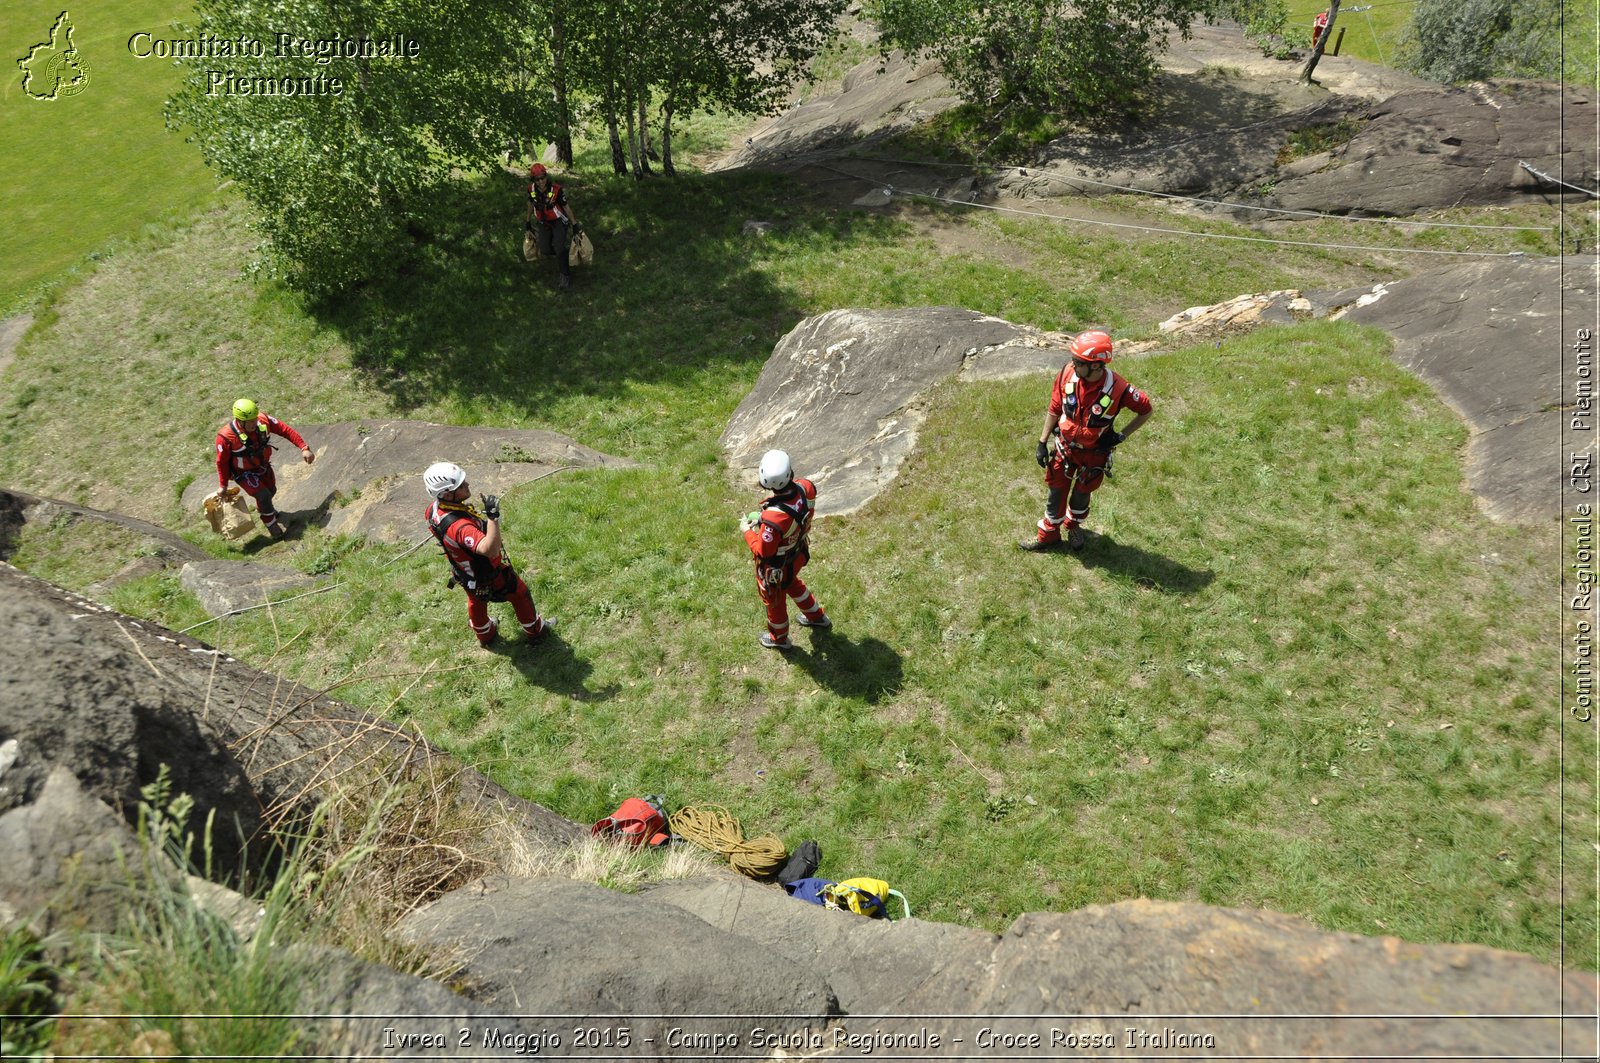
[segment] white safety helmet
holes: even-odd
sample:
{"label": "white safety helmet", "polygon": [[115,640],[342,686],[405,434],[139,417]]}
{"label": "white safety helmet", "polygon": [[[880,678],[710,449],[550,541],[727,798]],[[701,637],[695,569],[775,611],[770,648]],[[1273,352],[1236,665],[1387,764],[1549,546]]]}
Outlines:
{"label": "white safety helmet", "polygon": [[423,473],[423,479],[426,490],[435,499],[460,487],[467,479],[465,471],[456,464],[448,462],[436,462]]}
{"label": "white safety helmet", "polygon": [[759,484],[767,490],[780,490],[788,486],[794,477],[791,462],[787,453],[781,450],[770,450],[762,457],[759,467]]}

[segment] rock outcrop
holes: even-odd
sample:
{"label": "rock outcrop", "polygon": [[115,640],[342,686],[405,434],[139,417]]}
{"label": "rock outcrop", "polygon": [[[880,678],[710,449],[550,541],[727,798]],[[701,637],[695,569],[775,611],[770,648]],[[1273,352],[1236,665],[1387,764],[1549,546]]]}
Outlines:
{"label": "rock outcrop", "polygon": [[788,451],[798,473],[819,483],[819,514],[842,514],[858,508],[893,481],[916,442],[917,431],[925,419],[923,394],[950,376],[969,380],[1059,369],[1066,359],[1066,338],[955,307],[894,310],[836,310],[804,320],[779,342],[752,390],[735,411],[721,438],[731,470],[752,485],[761,454],[772,447]]}
{"label": "rock outcrop", "polygon": [[[1048,1058],[1115,1051],[1176,1056],[1594,1057],[1596,978],[1491,949],[1326,933],[1290,916],[1140,900],[1019,918],[1004,935],[914,920],[881,923],[800,903],[775,888],[724,875],[659,885],[632,896],[565,879],[489,874],[456,887],[405,917],[397,931],[407,942],[456,959],[446,985],[315,944],[290,945],[281,958],[299,972],[300,1010],[308,1015],[301,1047],[317,1055],[488,1058],[564,1053],[666,1059],[898,1056]],[[167,765],[175,786],[234,822],[394,762],[438,755],[366,717],[232,660],[193,640],[116,614],[0,564],[0,634],[15,652],[0,688],[0,923],[24,918],[43,928],[108,930],[141,883],[184,885],[176,869],[137,843],[129,829],[133,791]],[[457,771],[459,800],[512,824],[542,845],[564,845],[583,834],[576,824],[514,798],[467,769]],[[188,891],[247,935],[254,933],[251,906],[216,886],[191,881]]]}
{"label": "rock outcrop", "polygon": [[[453,461],[467,470],[474,492],[500,494],[568,468],[627,467],[634,463],[596,451],[559,434],[542,430],[447,426],[423,421],[371,421],[296,425],[318,455],[315,464],[305,465],[291,450],[273,462],[279,487],[274,504],[296,523],[317,523],[333,534],[362,535],[384,542],[412,542],[426,534],[421,518],[428,499],[420,483],[421,472],[436,461]],[[214,477],[200,477],[184,491],[181,503],[187,512],[199,514],[202,498],[216,490]]]}

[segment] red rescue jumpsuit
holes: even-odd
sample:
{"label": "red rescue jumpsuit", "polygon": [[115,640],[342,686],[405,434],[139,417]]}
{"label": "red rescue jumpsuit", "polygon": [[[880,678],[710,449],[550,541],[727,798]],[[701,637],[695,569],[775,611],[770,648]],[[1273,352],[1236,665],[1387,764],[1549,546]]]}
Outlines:
{"label": "red rescue jumpsuit", "polygon": [[[1090,495],[1101,486],[1111,467],[1111,450],[1096,448],[1104,432],[1111,428],[1116,416],[1125,408],[1140,416],[1152,412],[1151,398],[1107,367],[1097,382],[1080,381],[1071,362],[1055,378],[1048,414],[1057,419],[1057,448],[1044,473],[1049,492],[1044,518],[1038,522],[1038,540],[1042,543],[1059,542],[1063,523],[1069,529],[1080,527],[1090,511]],[[1062,513],[1061,496],[1066,495],[1066,512]]]}
{"label": "red rescue jumpsuit", "polygon": [[216,436],[216,464],[220,491],[227,488],[230,478],[236,481],[245,492],[256,499],[262,522],[270,531],[279,519],[273,500],[276,488],[275,474],[271,466],[272,447],[269,436],[275,434],[284,438],[301,450],[305,450],[307,446],[300,434],[289,424],[263,413],[258,415],[255,430],[247,430],[236,418],[225,422]]}
{"label": "red rescue jumpsuit", "polygon": [[469,623],[480,644],[487,646],[496,639],[497,626],[488,613],[488,602],[510,601],[527,638],[532,642],[545,634],[546,624],[538,613],[527,586],[503,554],[492,559],[477,553],[475,549],[488,530],[483,518],[468,506],[435,501],[429,505],[426,515],[428,527],[440,544],[450,565],[455,582],[462,587],[467,596]]}
{"label": "red rescue jumpsuit", "polygon": [[808,536],[817,489],[809,479],[796,478],[788,487],[763,501],[757,525],[744,531],[744,537],[754,557],[757,586],[766,608],[768,634],[780,643],[788,638],[789,627],[787,599],[791,597],[808,622],[818,623],[826,620],[825,613],[798,574],[808,561]]}

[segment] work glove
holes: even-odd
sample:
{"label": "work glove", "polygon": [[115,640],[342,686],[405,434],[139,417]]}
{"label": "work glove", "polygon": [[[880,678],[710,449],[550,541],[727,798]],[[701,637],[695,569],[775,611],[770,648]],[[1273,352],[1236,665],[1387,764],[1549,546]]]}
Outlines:
{"label": "work glove", "polygon": [[1050,458],[1050,453],[1047,441],[1038,441],[1036,451],[1036,462],[1042,468],[1048,467]]}
{"label": "work glove", "polygon": [[524,227],[525,231],[529,232],[533,232],[533,223],[531,219],[527,219],[524,223]]}
{"label": "work glove", "polygon": [[741,518],[740,525],[741,532],[752,530],[758,526],[760,517],[758,511],[751,511]]}
{"label": "work glove", "polygon": [[238,496],[240,492],[240,488],[236,486],[230,486],[219,492],[219,496],[226,500],[230,500]]}
{"label": "work glove", "polygon": [[483,496],[482,503],[485,516],[491,520],[498,521],[501,514],[499,500],[497,496],[491,494]]}
{"label": "work glove", "polygon": [[1098,443],[1098,449],[1110,451],[1124,441],[1125,436],[1113,429],[1108,428],[1102,434]]}

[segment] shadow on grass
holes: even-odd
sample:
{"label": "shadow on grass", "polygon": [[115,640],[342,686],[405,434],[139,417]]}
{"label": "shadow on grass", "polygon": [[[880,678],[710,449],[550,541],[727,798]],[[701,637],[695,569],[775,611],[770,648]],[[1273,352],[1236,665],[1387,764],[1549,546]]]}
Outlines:
{"label": "shadow on grass", "polygon": [[853,641],[831,629],[811,630],[812,647],[810,653],[790,651],[789,658],[809,673],[821,686],[842,697],[859,698],[872,705],[900,691],[903,680],[903,670],[900,655],[876,637]]}
{"label": "shadow on grass", "polygon": [[1209,585],[1215,577],[1210,569],[1193,569],[1161,555],[1099,535],[1092,535],[1081,552],[1063,555],[1075,559],[1086,567],[1104,569],[1107,574],[1140,587],[1176,594],[1192,594]]}
{"label": "shadow on grass", "polygon": [[556,630],[552,631],[531,645],[519,634],[503,634],[488,650],[509,658],[528,681],[553,693],[581,702],[608,701],[620,690],[620,684],[613,683],[597,690],[588,689],[587,680],[593,670],[590,662],[577,656]]}
{"label": "shadow on grass", "polygon": [[[803,206],[784,177],[755,174],[686,175],[635,182],[596,175],[565,180],[575,212],[596,245],[596,264],[575,270],[572,290],[557,290],[553,262],[522,262],[520,252],[526,188],[524,180],[503,172],[441,191],[430,232],[418,242],[411,260],[384,279],[312,308],[323,322],[339,330],[352,346],[354,367],[405,410],[447,399],[472,404],[482,400],[547,421],[551,404],[569,397],[620,399],[640,383],[684,385],[703,395],[708,368],[764,363],[778,337],[794,326],[801,312],[796,299],[760,267],[763,242],[827,250],[896,224],[888,219],[862,214],[837,215]],[[752,217],[776,222],[776,232],[766,237],[743,234],[743,223]]]}

